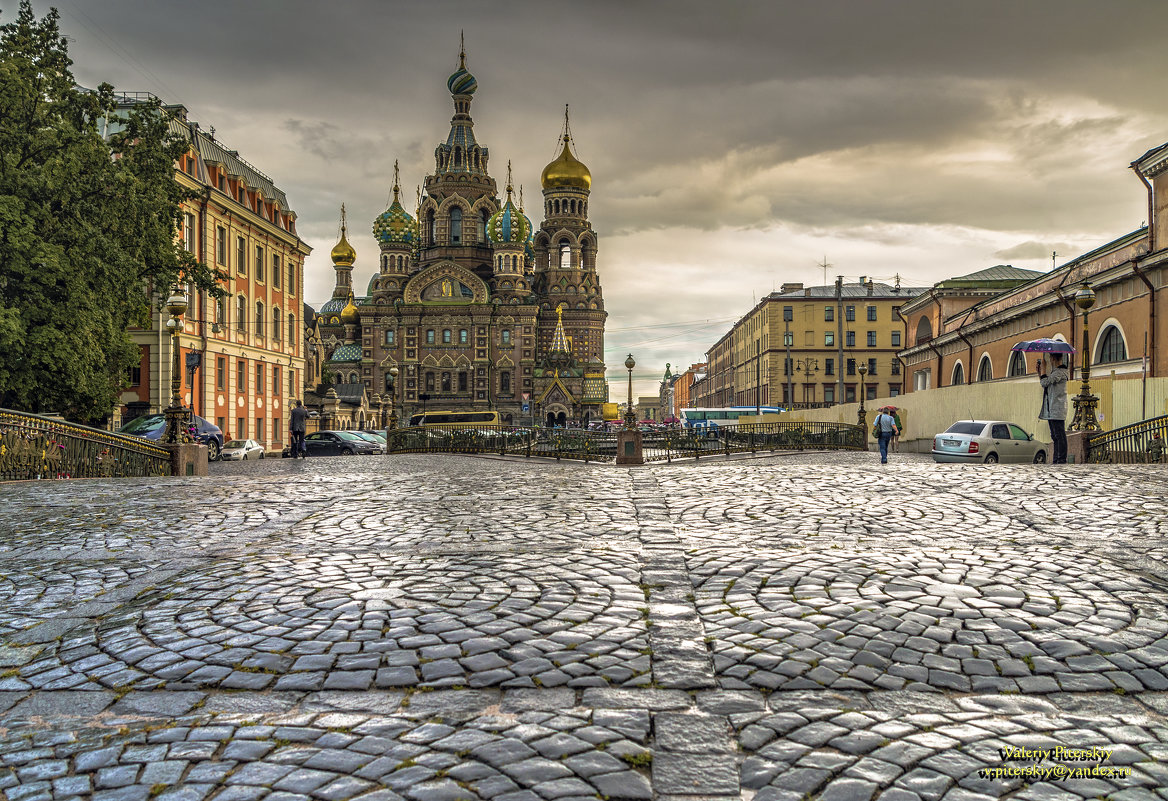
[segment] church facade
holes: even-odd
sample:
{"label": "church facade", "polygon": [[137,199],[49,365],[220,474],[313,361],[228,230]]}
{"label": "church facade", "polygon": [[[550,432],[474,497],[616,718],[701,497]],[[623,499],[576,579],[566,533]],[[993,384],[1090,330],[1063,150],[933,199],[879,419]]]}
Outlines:
{"label": "church facade", "polygon": [[[489,151],[476,140],[469,109],[478,84],[460,53],[460,65],[446,83],[455,105],[448,136],[435,147],[435,171],[423,179],[413,216],[403,207],[396,163],[392,203],[372,224],[380,250],[378,268],[363,295],[355,294],[351,279],[357,254],[349,243],[343,217],[341,239],[331,253],[337,277],[332,297],[321,309],[316,326],[327,356],[322,371],[339,384],[363,384],[372,396],[388,395],[401,416],[423,411],[498,411],[503,424],[563,425],[601,419],[601,407],[608,395],[603,357],[606,312],[596,267],[597,239],[587,216],[592,174],[575,156],[566,112],[561,154],[542,171],[543,220],[536,230],[514,193],[509,164],[503,198],[489,170]],[[389,371],[397,367],[396,385]]]}

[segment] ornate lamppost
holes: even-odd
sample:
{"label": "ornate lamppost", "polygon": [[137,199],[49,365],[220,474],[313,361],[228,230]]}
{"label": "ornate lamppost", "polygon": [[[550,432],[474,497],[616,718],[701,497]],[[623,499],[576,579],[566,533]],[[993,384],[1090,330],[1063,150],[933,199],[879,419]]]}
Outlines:
{"label": "ornate lamppost", "polygon": [[390,399],[390,409],[387,427],[391,430],[396,430],[398,426],[398,421],[396,403],[396,381],[399,374],[399,368],[395,365],[390,367],[388,372],[390,379],[390,383],[388,388],[388,392]]}
{"label": "ornate lamppost", "polygon": [[864,404],[866,391],[865,378],[868,371],[866,366],[861,364],[858,369],[860,377],[859,397],[858,423],[865,434],[865,440],[867,436],[866,419],[866,412]]}
{"label": "ornate lamppost", "polygon": [[167,426],[164,441],[171,444],[189,443],[192,441],[188,427],[190,411],[183,406],[181,391],[181,372],[179,338],[183,328],[182,318],[188,307],[188,300],[177,283],[166,303],[167,310],[172,316],[165,323],[171,334],[171,342],[173,355],[171,384],[172,396],[170,405],[164,411]]}
{"label": "ornate lamppost", "polygon": [[[805,380],[804,392],[805,404],[806,400],[807,389],[806,384],[810,383],[810,379],[812,375],[818,372],[818,363],[817,359],[811,358],[806,358],[795,363],[795,370],[803,373]],[[793,397],[791,400],[793,406]]]}
{"label": "ornate lamppost", "polygon": [[1090,374],[1090,355],[1088,317],[1089,309],[1095,304],[1096,294],[1087,282],[1074,295],[1075,304],[1082,310],[1083,326],[1082,351],[1082,381],[1080,393],[1072,399],[1075,411],[1069,430],[1076,431],[1101,431],[1096,415],[1098,397],[1091,394],[1089,382]]}
{"label": "ornate lamppost", "polygon": [[637,430],[637,421],[635,409],[633,404],[632,385],[632,371],[636,364],[631,352],[625,360],[624,364],[629,373],[628,384],[628,398],[625,419],[625,426],[626,430]]}

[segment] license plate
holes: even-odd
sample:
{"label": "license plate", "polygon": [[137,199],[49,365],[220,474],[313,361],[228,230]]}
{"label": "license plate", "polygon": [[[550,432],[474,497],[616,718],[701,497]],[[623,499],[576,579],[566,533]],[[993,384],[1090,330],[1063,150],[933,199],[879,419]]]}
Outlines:
{"label": "license plate", "polygon": [[957,447],[961,445],[961,441],[955,440],[942,440],[943,444],[948,447]]}

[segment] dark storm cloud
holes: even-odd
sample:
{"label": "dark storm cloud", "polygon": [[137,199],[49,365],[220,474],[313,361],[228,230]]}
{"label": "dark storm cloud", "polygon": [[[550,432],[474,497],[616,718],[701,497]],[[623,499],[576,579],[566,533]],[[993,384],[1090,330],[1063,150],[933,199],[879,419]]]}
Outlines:
{"label": "dark storm cloud", "polygon": [[[148,90],[189,107],[192,117],[275,179],[299,215],[298,230],[316,248],[307,269],[309,300],[325,300],[333,284],[328,252],[336,238],[340,203],[347,204],[361,287],[375,268],[376,249],[368,227],[388,202],[394,159],[401,161],[403,201],[412,210],[415,187],[433,167],[433,147],[445,137],[452,109],[444,80],[457,63],[459,30],[466,29],[468,65],[480,83],[472,109],[480,142],[490,148],[492,174],[502,180],[509,159],[537,219],[540,169],[555,156],[564,103],[570,103],[577,153],[594,174],[591,214],[601,242],[600,269],[610,315],[610,347],[643,347],[644,364],[695,360],[725,329],[682,326],[650,338],[624,327],[672,321],[738,318],[775,282],[824,280],[815,263],[826,255],[842,275],[912,276],[919,285],[1012,259],[1017,266],[1045,269],[1052,249],[1069,257],[1135,228],[1147,213],[1144,190],[1126,167],[1133,158],[1168,139],[1168,103],[1159,85],[1166,68],[1157,0],[1110,3],[1076,0],[696,2],[513,2],[345,0],[205,0],[196,5],[175,0],[61,0],[62,20],[80,82]],[[0,22],[11,18],[14,0],[0,0]]]}

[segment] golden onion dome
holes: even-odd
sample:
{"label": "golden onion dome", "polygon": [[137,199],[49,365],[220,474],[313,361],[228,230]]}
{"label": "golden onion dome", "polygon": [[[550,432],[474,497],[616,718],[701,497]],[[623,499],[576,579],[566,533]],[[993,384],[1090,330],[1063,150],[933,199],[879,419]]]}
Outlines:
{"label": "golden onion dome", "polygon": [[341,238],[331,251],[331,259],[335,265],[352,265],[356,258],[356,253],[354,249],[348,242],[344,230],[342,230]]}
{"label": "golden onion dome", "polygon": [[347,304],[341,312],[339,316],[342,323],[348,325],[357,325],[360,321],[360,317],[359,312],[355,304],[353,295],[350,293]]}
{"label": "golden onion dome", "polygon": [[559,157],[545,167],[541,176],[541,182],[544,189],[567,187],[579,188],[587,190],[591,188],[591,174],[587,167],[572,155],[569,145],[570,136],[566,133],[563,137],[563,148]]}

